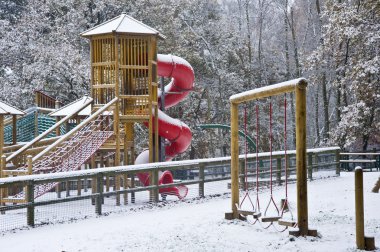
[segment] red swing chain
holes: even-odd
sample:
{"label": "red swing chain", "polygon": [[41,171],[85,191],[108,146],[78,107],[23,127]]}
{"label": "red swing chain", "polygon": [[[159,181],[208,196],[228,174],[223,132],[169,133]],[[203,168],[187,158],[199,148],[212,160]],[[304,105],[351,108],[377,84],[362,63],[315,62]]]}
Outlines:
{"label": "red swing chain", "polygon": [[244,125],[245,143],[245,190],[248,191],[248,182],[247,161],[248,157],[247,156],[248,152],[247,143],[247,107],[245,104],[244,111]]}
{"label": "red swing chain", "polygon": [[[265,210],[264,215],[265,217],[270,206],[272,202],[278,216],[280,213],[280,212],[274,200],[273,195],[273,180],[272,176],[273,172],[272,161],[272,144],[273,140],[272,133],[272,100],[270,100],[270,112],[269,110],[270,116],[270,132],[269,136],[270,140],[270,199],[268,204]],[[273,222],[271,222],[266,228],[267,228],[273,224]]]}
{"label": "red swing chain", "polygon": [[293,220],[293,215],[289,208],[288,199],[288,167],[287,148],[287,98],[285,93],[284,98],[284,148],[285,168],[285,198],[281,211],[281,216],[283,216],[285,210],[289,210],[291,217]]}
{"label": "red swing chain", "polygon": [[248,198],[249,201],[253,209],[254,209],[254,205],[249,195],[248,188],[248,171],[247,165],[248,151],[247,132],[247,107],[245,104],[244,111],[244,120],[245,146],[245,163],[244,161],[245,167],[245,173],[244,171],[245,179],[245,186],[244,184],[245,190],[245,194],[239,206],[241,208],[246,198]]}
{"label": "red swing chain", "polygon": [[258,155],[259,137],[259,107],[257,103],[256,105],[256,209],[259,213],[260,211],[259,192],[259,160]]}

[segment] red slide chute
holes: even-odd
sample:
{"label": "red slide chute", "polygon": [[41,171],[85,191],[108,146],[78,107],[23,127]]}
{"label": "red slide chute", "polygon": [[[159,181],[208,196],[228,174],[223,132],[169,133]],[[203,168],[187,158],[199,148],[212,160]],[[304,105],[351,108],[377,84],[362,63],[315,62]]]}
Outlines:
{"label": "red slide chute", "polygon": [[[169,108],[176,105],[180,102],[185,99],[189,92],[193,89],[194,81],[194,72],[190,64],[185,60],[179,57],[171,55],[162,55],[158,54],[158,75],[164,77],[172,78],[170,83],[165,86],[164,98],[165,108]],[[190,128],[184,123],[167,115],[163,112],[159,110],[158,117],[158,121],[159,127],[158,132],[160,136],[168,140],[169,144],[165,148],[165,153],[166,161],[173,160],[174,156],[187,150],[191,142],[192,136]],[[180,186],[176,187],[159,189],[161,194],[173,194],[182,199],[187,195],[188,189],[186,186]],[[173,182],[173,174],[169,171],[164,171],[159,176],[159,184],[167,184]],[[149,151],[143,151],[137,158],[135,162],[136,164],[149,163]],[[139,173],[137,176],[144,186],[149,186],[149,173]],[[161,100],[163,94],[159,91],[159,103]]]}

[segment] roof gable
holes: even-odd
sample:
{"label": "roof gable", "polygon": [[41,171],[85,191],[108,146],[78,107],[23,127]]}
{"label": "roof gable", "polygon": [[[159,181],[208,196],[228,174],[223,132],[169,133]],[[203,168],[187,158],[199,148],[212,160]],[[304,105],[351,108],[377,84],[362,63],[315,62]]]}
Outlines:
{"label": "roof gable", "polygon": [[23,115],[26,114],[22,111],[14,107],[3,102],[0,102],[0,115]]}
{"label": "roof gable", "polygon": [[[66,105],[60,108],[49,114],[51,116],[59,116],[61,117],[66,116],[70,114],[74,111],[78,110],[78,108],[82,105],[87,102],[88,99],[92,99],[90,97],[86,96],[85,96],[80,99]],[[78,113],[79,116],[87,116],[91,114],[91,104],[89,105]]]}
{"label": "roof gable", "polygon": [[81,36],[86,37],[90,37],[96,35],[109,34],[114,32],[119,33],[127,33],[141,35],[156,35],[161,38],[165,39],[165,37],[153,28],[143,23],[124,13],[120,15],[99,25],[92,28],[82,33],[81,32]]}

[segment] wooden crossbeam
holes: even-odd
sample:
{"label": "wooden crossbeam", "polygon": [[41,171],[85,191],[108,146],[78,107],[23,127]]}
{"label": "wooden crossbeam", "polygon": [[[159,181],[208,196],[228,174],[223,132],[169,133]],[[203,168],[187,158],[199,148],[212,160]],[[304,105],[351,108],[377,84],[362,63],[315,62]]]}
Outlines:
{"label": "wooden crossbeam", "polygon": [[378,160],[372,159],[355,159],[353,160],[340,160],[340,162],[345,163],[374,163]]}

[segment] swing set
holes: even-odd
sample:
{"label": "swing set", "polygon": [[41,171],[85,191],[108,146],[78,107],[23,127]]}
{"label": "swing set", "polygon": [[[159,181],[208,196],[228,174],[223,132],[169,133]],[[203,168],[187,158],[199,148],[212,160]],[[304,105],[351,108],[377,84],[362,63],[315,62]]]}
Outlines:
{"label": "swing set", "polygon": [[[259,223],[260,226],[266,229],[272,226],[279,232],[284,232],[288,227],[299,228],[288,232],[292,235],[299,236],[317,236],[317,231],[308,228],[307,185],[306,154],[306,91],[307,83],[305,79],[301,78],[277,84],[248,91],[234,95],[230,97],[231,109],[231,184],[232,212],[226,213],[226,219],[239,219],[248,220],[248,216],[253,219],[252,224]],[[256,128],[256,151],[255,174],[256,179],[255,188],[256,193],[254,202],[250,197],[248,187],[247,140],[245,140],[244,179],[244,195],[240,202],[239,195],[239,145],[238,140],[239,118],[238,108],[239,104],[244,104],[244,131],[247,136],[247,102],[270,97],[269,110],[269,150],[270,148],[269,180],[270,196],[267,205],[262,213],[260,206],[259,182],[260,170],[258,154],[259,146],[259,106],[257,102],[255,106]],[[284,131],[285,185],[285,198],[281,200],[281,205],[276,204],[273,192],[273,175],[272,152],[273,137],[272,126],[272,118],[273,108],[271,96],[284,95]],[[287,135],[287,126],[286,122],[287,118],[287,104],[286,93],[295,92],[296,100],[296,153],[297,209],[297,221],[293,219],[293,214],[289,206],[288,197],[288,178]]]}

